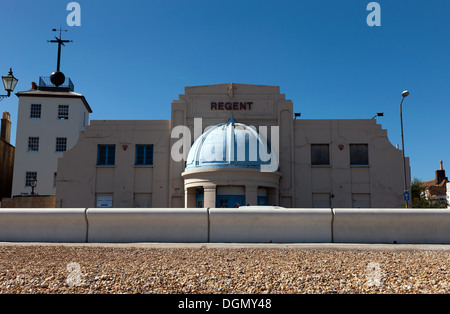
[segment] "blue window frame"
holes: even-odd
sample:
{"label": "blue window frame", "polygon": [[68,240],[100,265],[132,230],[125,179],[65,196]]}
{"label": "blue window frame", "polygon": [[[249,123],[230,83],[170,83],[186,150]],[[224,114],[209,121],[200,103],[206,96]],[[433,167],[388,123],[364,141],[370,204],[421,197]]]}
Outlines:
{"label": "blue window frame", "polygon": [[115,165],[115,145],[113,144],[111,145],[98,145],[97,164],[98,165],[102,166],[109,165]]}
{"label": "blue window frame", "polygon": [[153,165],[153,144],[148,144],[144,145],[138,144],[140,145],[136,145],[135,164],[136,165]]}

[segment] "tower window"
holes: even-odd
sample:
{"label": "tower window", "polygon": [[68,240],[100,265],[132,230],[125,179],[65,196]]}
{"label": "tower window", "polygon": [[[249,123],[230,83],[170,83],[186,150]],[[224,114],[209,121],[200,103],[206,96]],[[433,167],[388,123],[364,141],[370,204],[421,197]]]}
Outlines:
{"label": "tower window", "polygon": [[33,179],[37,179],[37,172],[26,172],[26,179],[25,186],[27,187],[31,187],[31,184],[30,180]]}
{"label": "tower window", "polygon": [[58,120],[65,120],[69,119],[69,106],[67,105],[59,105],[58,110]]}
{"label": "tower window", "polygon": [[28,151],[31,152],[38,152],[39,150],[39,137],[29,137],[28,140]]}
{"label": "tower window", "polygon": [[62,152],[66,151],[67,145],[67,138],[63,137],[57,137],[56,140],[56,152]]}
{"label": "tower window", "polygon": [[31,118],[36,119],[40,119],[41,117],[41,104],[31,104],[30,117]]}

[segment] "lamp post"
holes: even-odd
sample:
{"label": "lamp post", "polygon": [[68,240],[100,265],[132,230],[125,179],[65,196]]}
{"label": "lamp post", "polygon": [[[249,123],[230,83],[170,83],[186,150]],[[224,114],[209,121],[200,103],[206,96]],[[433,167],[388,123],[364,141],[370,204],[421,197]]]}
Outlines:
{"label": "lamp post", "polygon": [[11,93],[12,92],[13,92],[17,84],[18,80],[14,77],[12,72],[12,68],[10,68],[10,70],[7,76],[2,76],[2,79],[4,87],[7,93],[6,95],[0,95],[0,101],[4,99],[6,97],[10,97]]}
{"label": "lamp post", "polygon": [[403,126],[402,109],[402,105],[405,98],[409,95],[409,91],[405,90],[407,91],[403,91],[402,96],[402,100],[400,104],[400,112],[401,128],[402,146],[403,160],[403,164],[404,184],[404,192],[405,208],[408,208],[408,199],[407,182],[406,171],[405,152],[404,138],[403,131]]}
{"label": "lamp post", "polygon": [[34,190],[37,184],[37,179],[35,178],[33,178],[29,180],[31,188],[32,188],[31,195],[32,196],[36,195],[35,194]]}
{"label": "lamp post", "polygon": [[384,113],[378,113],[371,119],[375,119],[377,117],[383,117],[384,115]]}

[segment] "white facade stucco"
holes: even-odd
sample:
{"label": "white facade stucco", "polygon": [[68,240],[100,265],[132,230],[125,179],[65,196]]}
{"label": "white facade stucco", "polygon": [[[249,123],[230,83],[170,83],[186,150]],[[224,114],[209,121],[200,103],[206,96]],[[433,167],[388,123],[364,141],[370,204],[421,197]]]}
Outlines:
{"label": "white facade stucco", "polygon": [[[26,185],[26,173],[36,173],[38,181],[34,192],[40,195],[56,195],[56,177],[58,159],[63,156],[64,151],[57,151],[57,138],[61,139],[62,148],[65,141],[65,150],[71,149],[76,143],[80,133],[89,123],[89,113],[92,112],[84,97],[79,93],[32,90],[16,93],[19,98],[17,126],[16,145],[12,196],[31,194],[31,187]],[[64,109],[67,115],[59,115],[61,106],[66,106]],[[34,147],[30,147],[30,141],[33,141]]]}
{"label": "white facade stucco", "polygon": [[[280,93],[280,87],[242,84],[220,84],[185,88],[185,93],[172,102],[171,120],[94,121],[81,132],[78,142],[59,159],[56,198],[56,207],[104,207],[129,208],[133,207],[162,208],[229,207],[248,205],[273,205],[290,208],[404,208],[402,152],[390,144],[387,134],[375,120],[314,120],[294,119],[293,103]],[[250,150],[252,138],[266,138],[275,154],[277,167],[269,171],[261,171],[262,164],[249,159],[254,151]],[[237,163],[228,159],[204,163],[204,156],[234,156],[242,158]],[[244,148],[245,152],[237,156],[234,150]],[[407,177],[410,178],[409,161],[407,157]],[[151,156],[144,164],[137,161]],[[192,144],[195,152],[189,152]],[[216,153],[219,147],[222,155]]]}

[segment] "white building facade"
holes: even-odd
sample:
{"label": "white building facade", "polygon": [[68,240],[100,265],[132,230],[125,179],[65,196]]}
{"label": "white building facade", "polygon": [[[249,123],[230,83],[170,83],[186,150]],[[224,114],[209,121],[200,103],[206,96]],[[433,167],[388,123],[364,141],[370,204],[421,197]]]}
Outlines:
{"label": "white building facade", "polygon": [[89,122],[89,115],[92,111],[84,96],[73,91],[73,85],[57,87],[46,85],[42,79],[39,85],[33,83],[29,91],[19,92],[15,95],[19,97],[17,124],[16,144],[12,196],[29,195],[32,191],[30,180],[34,178],[38,181],[33,193],[41,195],[56,195],[56,183],[58,158],[62,157],[64,152],[75,145],[81,132]]}
{"label": "white building facade", "polygon": [[[241,84],[220,84],[203,86],[185,87],[185,93],[172,102],[171,120],[139,121],[93,121],[81,131],[78,142],[58,160],[56,199],[56,207],[116,207],[120,208],[143,207],[167,208],[220,207],[231,207],[247,205],[274,205],[290,208],[371,208],[404,208],[403,154],[389,142],[386,131],[373,120],[312,120],[294,119],[293,103],[280,93],[279,87]],[[407,158],[407,177],[410,178],[409,162]]]}

